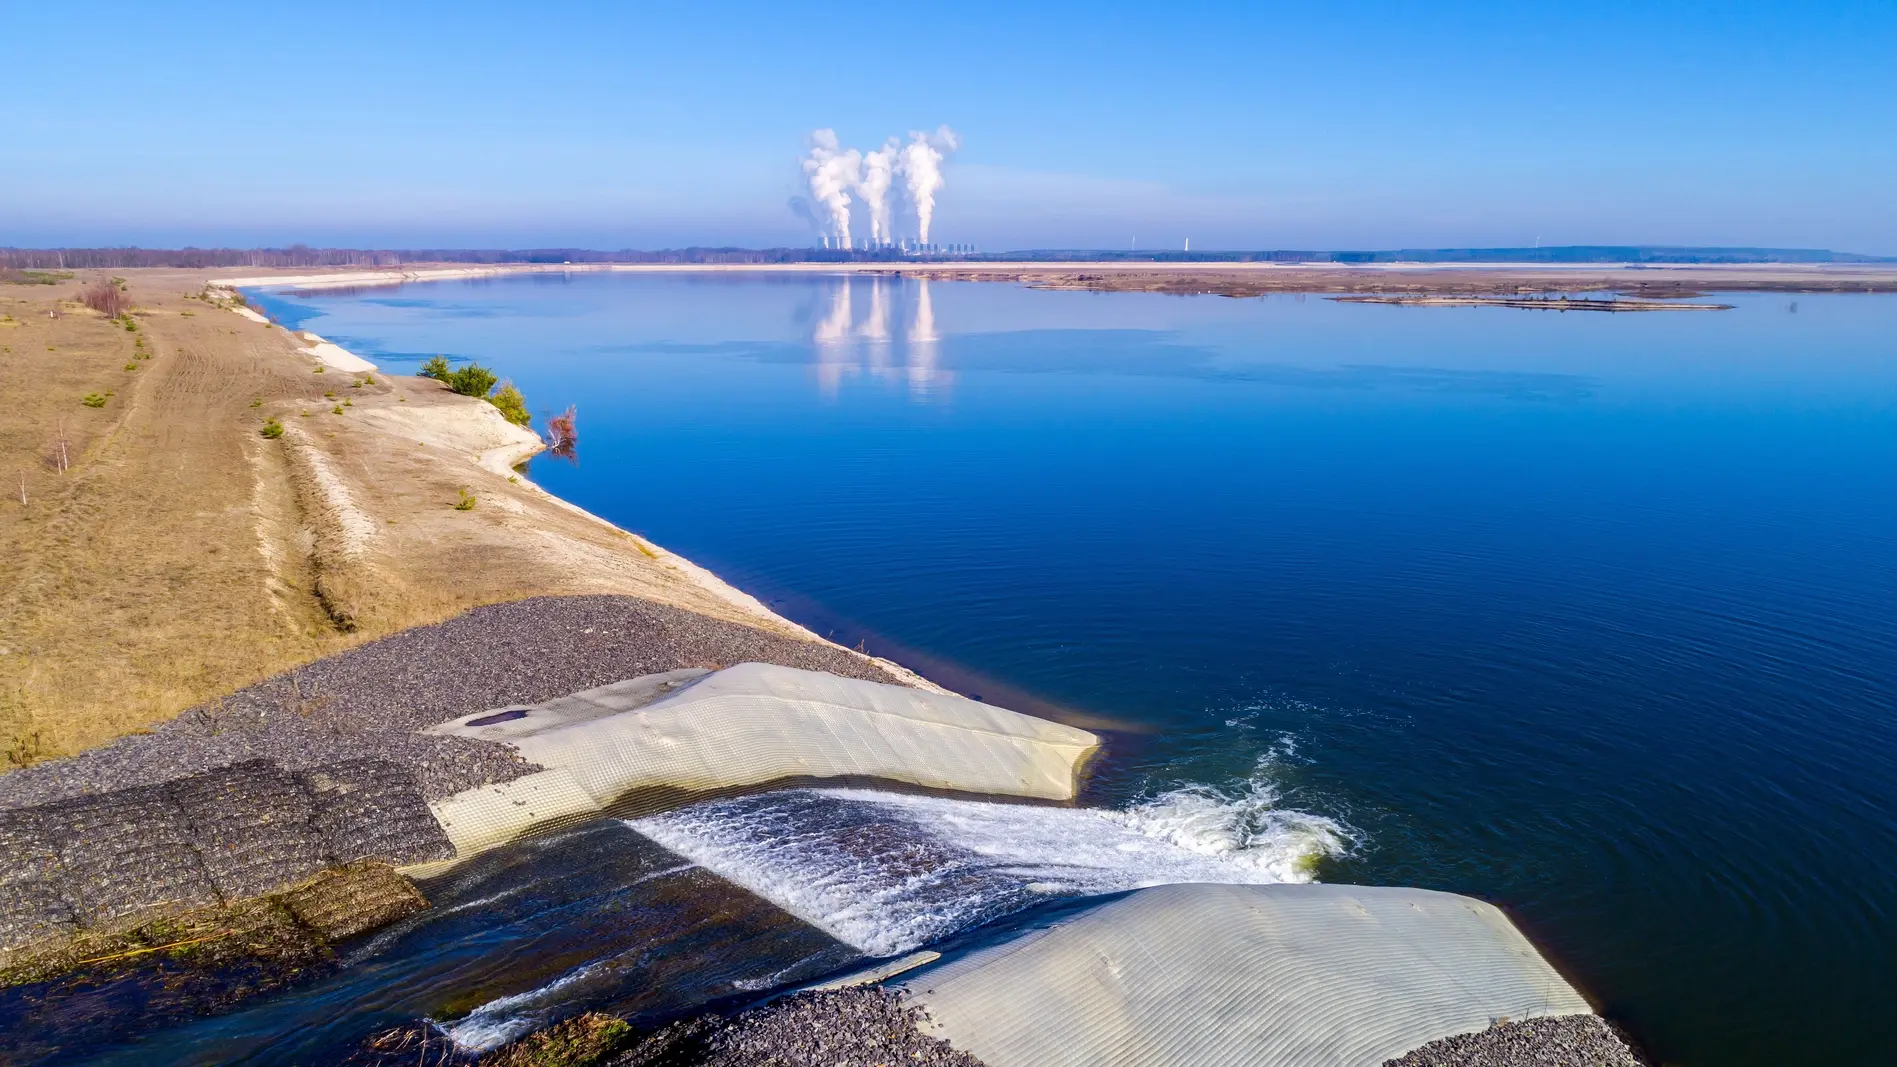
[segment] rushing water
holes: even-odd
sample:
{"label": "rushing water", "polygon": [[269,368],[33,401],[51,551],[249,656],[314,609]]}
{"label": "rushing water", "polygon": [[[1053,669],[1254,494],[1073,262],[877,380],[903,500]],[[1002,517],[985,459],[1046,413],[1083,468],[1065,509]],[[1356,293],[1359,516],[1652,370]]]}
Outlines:
{"label": "rushing water", "polygon": [[[531,476],[551,490],[687,555],[837,639],[894,655],[985,699],[1108,731],[1109,751],[1087,786],[1087,804],[1115,814],[927,809],[956,801],[817,791],[724,802],[637,823],[647,835],[861,951],[893,951],[1014,907],[1024,891],[1099,891],[1195,875],[1194,863],[1219,862],[1223,880],[1299,875],[1444,888],[1500,902],[1571,977],[1669,1063],[1776,1065],[1897,1062],[1887,1010],[1897,987],[1891,901],[1897,873],[1897,299],[1870,296],[1742,295],[1728,313],[1626,315],[1344,305],[1313,297],[1254,299],[1042,292],[1006,285],[840,277],[580,274],[264,297],[275,313],[399,372],[436,353],[484,362],[517,382],[540,414],[578,405],[578,462],[536,458]],[[1129,843],[1137,860],[1100,861]]]}

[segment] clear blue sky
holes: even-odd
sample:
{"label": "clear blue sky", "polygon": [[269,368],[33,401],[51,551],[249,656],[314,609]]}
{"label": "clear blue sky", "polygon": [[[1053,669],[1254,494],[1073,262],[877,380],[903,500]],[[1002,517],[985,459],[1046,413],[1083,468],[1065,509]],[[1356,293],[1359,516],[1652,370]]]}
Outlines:
{"label": "clear blue sky", "polygon": [[1633,243],[1803,246],[1897,255],[1897,3],[1566,4],[1132,5],[1101,1],[1081,4],[276,4],[6,4],[0,14],[0,244],[249,244],[662,247],[689,244],[811,244],[813,231],[785,206],[802,184],[796,163],[810,129],[833,126],[850,145],[947,123],[964,136],[937,207],[936,238],[994,247],[1141,247],[1298,248]]}

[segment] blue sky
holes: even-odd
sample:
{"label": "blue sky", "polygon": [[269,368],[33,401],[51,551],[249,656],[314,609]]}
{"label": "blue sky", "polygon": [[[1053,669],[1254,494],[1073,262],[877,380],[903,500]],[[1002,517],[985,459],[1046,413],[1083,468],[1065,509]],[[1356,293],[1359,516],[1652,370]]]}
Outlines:
{"label": "blue sky", "polygon": [[811,244],[815,232],[785,205],[802,187],[797,162],[812,128],[831,127],[854,146],[947,123],[963,135],[938,205],[935,239],[1001,247],[1100,247],[1301,248],[1636,243],[1802,246],[1897,255],[1897,3],[1588,4],[1129,5],[1088,4],[300,4],[223,9],[199,4],[7,4],[0,41],[0,245],[132,243],[634,247]]}

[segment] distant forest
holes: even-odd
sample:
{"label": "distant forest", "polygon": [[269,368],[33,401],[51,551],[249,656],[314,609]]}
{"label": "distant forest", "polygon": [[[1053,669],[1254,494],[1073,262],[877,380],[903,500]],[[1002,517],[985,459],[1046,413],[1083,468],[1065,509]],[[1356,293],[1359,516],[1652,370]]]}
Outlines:
{"label": "distant forest", "polygon": [[1897,259],[1823,250],[1646,246],[1564,246],[1560,247],[1409,249],[1374,251],[1308,251],[1296,250],[1197,252],[1049,249],[918,257],[894,251],[849,251],[814,248],[691,248],[664,250],[529,249],[525,250],[439,249],[382,250],[315,248],[294,244],[286,248],[242,249],[198,249],[88,248],[32,249],[0,248],[0,268],[15,270],[58,270],[143,267],[226,268],[392,267],[408,264],[542,264],[575,263],[779,264],[812,262],[955,261],[1167,262],[1172,263],[1298,262],[1354,264],[1399,262],[1618,263],[1724,264],[1747,263],[1897,263]]}

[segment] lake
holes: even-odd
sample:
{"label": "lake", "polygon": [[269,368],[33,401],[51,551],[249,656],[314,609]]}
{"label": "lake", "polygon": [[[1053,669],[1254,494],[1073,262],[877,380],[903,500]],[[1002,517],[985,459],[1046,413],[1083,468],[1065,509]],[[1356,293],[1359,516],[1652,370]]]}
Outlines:
{"label": "lake", "polygon": [[[529,473],[543,487],[705,565],[795,620],[993,702],[1104,731],[1109,742],[1082,799],[1118,819],[1236,840],[1262,873],[1455,890],[1499,903],[1575,983],[1665,1062],[1732,1065],[1867,1064],[1897,1060],[1887,1016],[1897,985],[1890,912],[1897,846],[1897,297],[1747,293],[1717,314],[1621,314],[1338,304],[1314,295],[1244,299],[1037,291],[1013,285],[813,274],[575,274],[256,295],[274,315],[403,374],[436,353],[486,364],[521,387],[538,418],[576,406],[577,458],[536,457]],[[641,831],[738,882],[761,865],[834,861],[773,852],[769,828],[787,819],[941,819],[892,797],[801,794],[735,802]],[[859,949],[910,943],[988,919],[989,911],[949,921],[927,900],[913,914],[825,930]],[[1006,842],[1027,863],[1072,839],[1060,825],[968,819],[968,852]]]}

